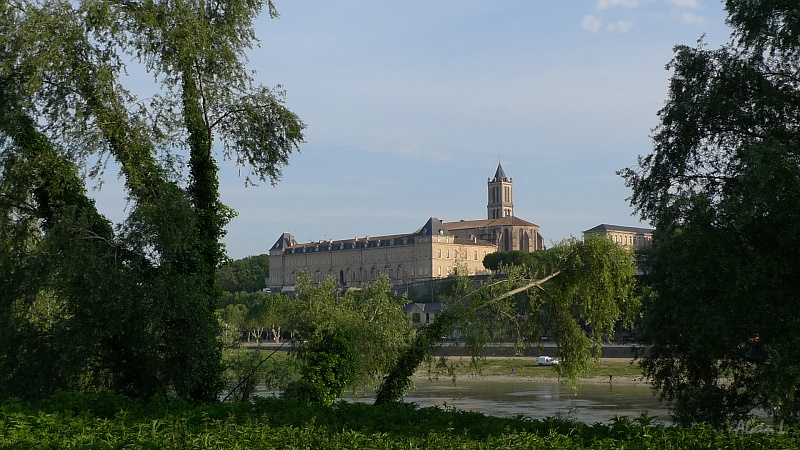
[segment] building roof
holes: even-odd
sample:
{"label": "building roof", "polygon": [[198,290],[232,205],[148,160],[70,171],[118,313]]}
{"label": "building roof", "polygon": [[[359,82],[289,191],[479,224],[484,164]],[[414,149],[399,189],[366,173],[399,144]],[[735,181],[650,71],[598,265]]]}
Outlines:
{"label": "building roof", "polygon": [[443,221],[435,217],[430,217],[426,224],[415,232],[412,234],[420,236],[445,235],[449,236],[453,234],[450,231],[446,226]]}
{"label": "building roof", "polygon": [[506,181],[508,180],[502,167],[501,163],[499,161],[498,166],[496,172],[492,181],[497,182],[502,181]]}
{"label": "building roof", "polygon": [[449,222],[444,224],[449,230],[457,230],[477,228],[487,228],[509,226],[528,226],[539,227],[535,224],[514,216],[506,216],[498,219],[463,220],[456,222]]}
{"label": "building roof", "polygon": [[[359,248],[368,248],[377,246],[410,244],[414,242],[414,237],[421,236],[432,236],[437,235],[453,237],[452,231],[437,217],[431,217],[424,226],[412,233],[375,236],[369,236],[338,240],[327,240],[303,243],[298,243],[290,233],[284,232],[271,248],[270,250],[286,250],[290,249],[294,252],[310,252],[340,250],[347,250]],[[454,237],[452,243],[466,245],[476,245],[495,246],[491,243],[480,239],[470,239]]]}
{"label": "building roof", "polygon": [[279,250],[291,247],[296,244],[295,240],[291,234],[287,232],[284,232],[271,248],[270,250]]}
{"label": "building roof", "polygon": [[607,224],[601,224],[582,232],[585,234],[614,231],[641,234],[651,234],[656,230],[648,228],[634,227],[623,226]]}
{"label": "building roof", "polygon": [[402,308],[404,312],[408,313],[415,309],[419,310],[422,312],[431,312],[435,313],[440,311],[444,308],[444,304],[440,302],[422,303],[416,302],[418,303],[410,303],[403,306]]}

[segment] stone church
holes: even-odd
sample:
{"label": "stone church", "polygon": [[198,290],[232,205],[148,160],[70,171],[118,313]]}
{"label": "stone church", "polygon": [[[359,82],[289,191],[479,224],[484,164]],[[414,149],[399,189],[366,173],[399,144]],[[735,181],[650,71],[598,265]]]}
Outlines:
{"label": "stone church", "polygon": [[270,274],[267,285],[274,291],[293,291],[299,273],[306,272],[316,284],[331,276],[344,288],[359,288],[365,283],[373,281],[381,274],[387,274],[393,286],[418,284],[444,278],[457,271],[471,275],[485,275],[490,272],[483,267],[483,258],[491,252],[513,250],[532,251],[544,249],[544,242],[537,225],[514,216],[513,193],[513,181],[506,174],[499,163],[495,175],[487,181],[488,192],[487,219],[446,222],[430,217],[425,224],[417,230],[407,234],[358,237],[350,239],[298,243],[290,233],[283,233],[269,251]]}
{"label": "stone church", "polygon": [[539,226],[515,216],[513,200],[513,180],[507,177],[500,162],[494,177],[487,180],[488,190],[487,219],[475,220],[463,220],[444,224],[456,237],[466,237],[473,236],[479,239],[490,242],[497,246],[499,251],[506,251],[517,250],[529,252],[545,249],[544,240],[539,232]]}

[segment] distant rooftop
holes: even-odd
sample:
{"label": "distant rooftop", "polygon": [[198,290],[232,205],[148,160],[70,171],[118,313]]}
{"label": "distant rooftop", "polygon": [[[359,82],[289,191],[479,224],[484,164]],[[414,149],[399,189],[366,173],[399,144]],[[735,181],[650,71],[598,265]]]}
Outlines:
{"label": "distant rooftop", "polygon": [[651,234],[656,230],[649,228],[633,227],[616,225],[606,224],[601,224],[583,232],[584,234],[589,233],[589,234],[593,233],[613,231],[625,232],[641,234]]}

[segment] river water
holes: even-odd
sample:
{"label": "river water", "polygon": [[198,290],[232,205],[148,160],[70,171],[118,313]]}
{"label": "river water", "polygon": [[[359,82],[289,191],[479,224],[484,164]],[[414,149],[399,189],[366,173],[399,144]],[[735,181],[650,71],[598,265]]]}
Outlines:
{"label": "river water", "polygon": [[[465,411],[473,411],[500,417],[515,417],[520,416],[538,419],[548,417],[564,417],[590,424],[598,422],[606,423],[616,416],[627,416],[633,420],[645,412],[665,424],[671,424],[667,410],[652,393],[649,385],[621,383],[584,383],[576,391],[555,381],[532,381],[508,379],[490,379],[486,380],[458,379],[455,383],[451,380],[431,380],[416,378],[412,387],[402,401],[416,404],[420,407],[437,407]],[[374,402],[374,391],[360,391],[354,394],[349,392],[344,400],[368,403]],[[276,392],[260,391],[260,395],[280,395]]]}
{"label": "river water", "polygon": [[644,412],[666,424],[670,423],[668,412],[647,384],[599,383],[584,383],[574,390],[555,381],[529,381],[513,380],[458,380],[455,384],[450,380],[415,380],[415,387],[404,397],[404,401],[415,403],[421,407],[433,406],[479,412],[489,415],[504,417],[526,416],[531,418],[566,417],[590,424],[597,422],[606,423],[616,416],[638,417]]}
{"label": "river water", "polygon": [[[615,417],[626,416],[633,420],[644,413],[666,425],[672,424],[665,404],[660,403],[648,384],[640,384],[599,382],[583,383],[575,390],[556,381],[530,381],[522,379],[458,379],[454,384],[452,380],[432,380],[416,378],[412,387],[402,400],[423,407],[437,407],[450,410],[471,411],[499,417],[528,417],[534,419],[553,417],[563,417],[589,424],[598,423],[608,423]],[[350,392],[343,400],[369,403],[374,401],[374,391],[360,391],[354,395]],[[773,423],[764,411],[755,411],[758,419],[768,424]],[[279,392],[257,389],[258,395],[279,396]]]}

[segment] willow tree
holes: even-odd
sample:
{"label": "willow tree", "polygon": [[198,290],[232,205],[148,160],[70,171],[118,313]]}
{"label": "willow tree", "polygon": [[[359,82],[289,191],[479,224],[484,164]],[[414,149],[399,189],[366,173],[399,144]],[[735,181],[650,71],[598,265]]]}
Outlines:
{"label": "willow tree", "polygon": [[[225,254],[220,239],[233,212],[219,201],[217,153],[250,167],[253,177],[275,183],[290,154],[302,140],[303,123],[283,105],[283,93],[255,85],[246,67],[246,52],[256,43],[252,23],[266,4],[270,16],[276,16],[271,2],[197,1],[60,1],[24,2],[11,0],[0,5],[0,125],[2,225],[0,229],[3,321],[1,366],[3,394],[36,397],[60,388],[109,387],[144,397],[171,393],[193,400],[215,399],[221,386],[221,362],[214,311],[219,295],[214,275]],[[110,160],[118,164],[130,204],[128,218],[114,230],[86,196],[83,175],[100,175]],[[152,76],[153,84],[126,76],[129,64],[143,68]],[[41,387],[33,390],[17,389],[28,382]],[[137,91],[147,93],[147,98],[137,98]]]}
{"label": "willow tree", "polygon": [[419,331],[412,342],[400,353],[397,361],[385,377],[376,395],[376,404],[399,401],[410,384],[410,378],[436,345],[440,338],[457,330],[465,335],[466,344],[475,356],[480,356],[485,345],[496,337],[513,341],[551,331],[557,342],[561,363],[557,368],[565,379],[575,382],[592,361],[600,358],[602,342],[612,335],[618,324],[631,325],[639,311],[639,299],[634,295],[635,267],[632,254],[607,239],[596,237],[583,241],[566,241],[538,254],[524,267],[510,267],[506,277],[487,281],[476,286],[466,277],[455,277],[456,286],[449,299],[445,299],[446,309],[435,317],[433,322]]}
{"label": "willow tree", "polygon": [[301,272],[297,281],[298,292],[292,303],[292,313],[286,329],[291,329],[296,339],[303,342],[294,354],[301,364],[301,381],[290,388],[287,396],[296,399],[327,403],[339,398],[347,387],[355,389],[375,385],[389,370],[412,337],[412,325],[400,307],[406,299],[393,292],[388,276],[382,274],[374,282],[365,284],[362,289],[342,293],[334,278],[328,277],[321,283],[312,286],[310,275]]}

